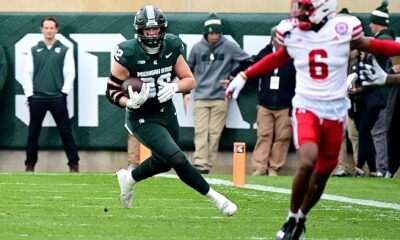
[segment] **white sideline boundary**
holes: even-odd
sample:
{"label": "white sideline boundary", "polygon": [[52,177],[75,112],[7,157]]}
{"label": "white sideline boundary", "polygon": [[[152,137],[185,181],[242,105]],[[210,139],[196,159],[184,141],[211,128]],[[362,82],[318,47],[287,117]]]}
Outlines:
{"label": "white sideline boundary", "polygon": [[[373,207],[390,209],[399,210],[400,212],[400,204],[387,203],[385,202],[371,200],[357,199],[328,194],[322,194],[321,199],[347,203]],[[278,193],[285,194],[291,194],[291,190],[282,188],[267,186],[251,184],[245,184],[244,188],[249,189],[262,191]],[[208,183],[214,185],[233,186],[232,181],[225,180],[213,178],[205,178]],[[159,174],[158,177],[173,178],[178,178],[178,176],[170,174]]]}

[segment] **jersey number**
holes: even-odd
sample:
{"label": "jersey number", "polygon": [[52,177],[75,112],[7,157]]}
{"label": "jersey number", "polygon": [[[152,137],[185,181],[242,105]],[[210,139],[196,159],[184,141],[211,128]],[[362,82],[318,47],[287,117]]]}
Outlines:
{"label": "jersey number", "polygon": [[323,80],[327,78],[328,74],[328,66],[326,63],[319,61],[322,59],[327,59],[328,55],[326,51],[321,49],[315,49],[317,50],[312,50],[309,54],[309,69],[312,79],[317,80]]}

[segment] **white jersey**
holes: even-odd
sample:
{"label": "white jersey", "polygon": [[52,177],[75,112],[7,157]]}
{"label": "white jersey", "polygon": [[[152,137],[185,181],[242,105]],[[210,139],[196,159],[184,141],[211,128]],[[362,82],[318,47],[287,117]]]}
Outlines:
{"label": "white jersey", "polygon": [[339,15],[327,21],[323,27],[317,32],[313,31],[303,31],[296,27],[296,23],[289,20],[285,20],[280,23],[277,28],[277,40],[286,47],[288,53],[294,60],[294,64],[297,72],[296,79],[296,92],[304,96],[317,100],[331,100],[346,97],[347,93],[346,85],[348,61],[350,49],[350,41],[360,38],[363,34],[361,23],[356,17],[344,15]]}
{"label": "white jersey", "polygon": [[[339,15],[328,20],[321,29],[317,32],[311,30],[307,31],[303,31],[296,27],[297,23],[291,19],[284,20],[277,26],[277,41],[281,44],[285,46],[288,53],[294,60],[294,65],[296,69],[296,87],[295,92],[302,97],[310,100],[309,102],[336,102],[341,99],[344,100],[347,98],[347,89],[346,85],[348,62],[350,50],[350,41],[363,37],[364,35],[361,23],[357,18],[349,15]],[[340,109],[339,115],[343,115],[343,109]]]}

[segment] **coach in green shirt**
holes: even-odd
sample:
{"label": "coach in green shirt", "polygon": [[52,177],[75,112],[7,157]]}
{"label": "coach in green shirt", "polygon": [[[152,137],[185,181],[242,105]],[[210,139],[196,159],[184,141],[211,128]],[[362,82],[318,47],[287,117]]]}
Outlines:
{"label": "coach in green shirt", "polygon": [[58,23],[56,19],[51,17],[45,17],[41,22],[41,29],[44,39],[30,49],[27,55],[24,70],[24,78],[25,82],[23,88],[28,100],[30,115],[29,131],[26,152],[27,158],[25,162],[26,170],[32,172],[38,159],[38,142],[43,120],[47,111],[50,111],[57,125],[68,160],[68,164],[71,172],[79,172],[78,164],[79,158],[77,149],[71,129],[67,107],[66,97],[73,88],[73,82],[75,78],[75,66],[72,49],[68,48],[55,38],[58,31]]}

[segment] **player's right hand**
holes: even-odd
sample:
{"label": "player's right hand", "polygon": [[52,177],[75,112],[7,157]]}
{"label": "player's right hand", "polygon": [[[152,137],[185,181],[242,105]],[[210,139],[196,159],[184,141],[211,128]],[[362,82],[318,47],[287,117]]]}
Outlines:
{"label": "player's right hand", "polygon": [[154,83],[143,83],[142,86],[140,93],[134,92],[133,93],[132,86],[128,86],[129,98],[127,102],[126,103],[126,107],[136,109],[138,108],[147,100],[151,86]]}
{"label": "player's right hand", "polygon": [[233,99],[237,99],[240,92],[243,88],[246,82],[246,81],[242,75],[241,73],[240,73],[236,75],[236,76],[230,83],[226,89],[225,92],[225,96],[228,100],[229,99],[232,97]]}
{"label": "player's right hand", "polygon": [[375,58],[376,57],[372,57],[372,63],[371,65],[366,63],[361,62],[360,65],[360,75],[359,77],[362,81],[362,86],[379,85],[383,85],[386,83],[387,75],[388,75],[380,66]]}

